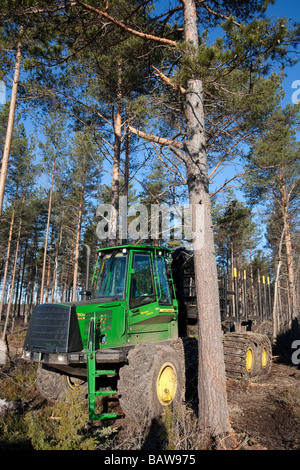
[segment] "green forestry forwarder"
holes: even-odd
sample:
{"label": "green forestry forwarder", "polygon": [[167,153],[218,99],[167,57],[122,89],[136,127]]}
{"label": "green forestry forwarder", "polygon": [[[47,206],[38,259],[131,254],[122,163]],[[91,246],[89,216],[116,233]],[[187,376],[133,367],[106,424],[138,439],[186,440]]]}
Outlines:
{"label": "green forestry forwarder", "polygon": [[[65,400],[66,395],[72,388],[81,386],[88,399],[90,420],[116,418],[116,413],[96,412],[96,397],[117,395],[123,412],[133,419],[145,422],[159,416],[167,405],[176,404],[188,399],[186,394],[197,389],[198,372],[197,341],[188,331],[197,321],[197,309],[194,282],[193,255],[184,249],[171,250],[166,248],[136,245],[126,245],[99,249],[90,290],[80,292],[82,300],[77,302],[39,305],[33,309],[24,345],[23,358],[27,361],[38,362],[37,379],[40,392],[47,399],[52,402]],[[237,323],[225,321],[224,346],[225,365],[227,376],[236,379],[253,379],[269,372],[271,364],[271,345],[267,336],[235,328]]]}

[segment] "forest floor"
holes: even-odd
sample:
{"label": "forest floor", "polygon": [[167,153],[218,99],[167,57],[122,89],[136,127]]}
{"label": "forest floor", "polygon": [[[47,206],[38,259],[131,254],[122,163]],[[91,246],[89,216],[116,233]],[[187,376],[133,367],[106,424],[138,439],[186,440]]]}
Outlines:
{"label": "forest floor", "polygon": [[300,371],[296,366],[281,362],[280,357],[274,357],[271,372],[267,377],[257,382],[253,382],[246,385],[242,385],[229,379],[227,383],[227,388],[229,411],[232,429],[240,436],[240,448],[251,450],[300,450]]}
{"label": "forest floor", "polygon": [[[227,379],[227,397],[232,434],[216,444],[210,443],[206,446],[200,441],[198,449],[239,450],[259,451],[264,450],[300,450],[300,369],[287,363],[282,363],[280,357],[274,357],[270,374],[259,381],[242,384],[231,379]],[[160,450],[159,444],[155,438],[159,426],[157,425],[147,438],[147,445],[143,444],[143,450]],[[126,425],[126,418],[124,423],[121,427],[120,435],[117,441],[121,441],[123,436],[130,435],[130,425]],[[191,440],[195,442],[193,426],[188,424]],[[192,449],[192,444],[187,436],[186,442],[188,445],[182,449]]]}
{"label": "forest floor", "polygon": [[[232,435],[220,442],[216,448],[227,450],[300,450],[300,368],[279,356],[274,356],[271,373],[260,381],[244,384],[228,379],[227,384],[227,394]],[[147,431],[148,435],[141,435],[145,430],[137,432],[132,422],[124,416],[112,422],[111,420],[106,424],[103,420],[99,426],[110,426],[114,428],[114,435],[107,449],[126,450],[163,450],[167,448],[191,450],[204,448],[203,443],[199,445],[193,442],[196,428],[190,422],[188,431],[192,439],[187,435],[180,439],[181,444],[178,448],[175,434],[179,428],[181,433],[184,425],[172,427],[173,439],[172,448],[166,436],[166,432],[162,433],[161,423],[157,423],[152,429]],[[21,339],[16,336],[17,340],[11,341],[11,357],[13,366],[0,366],[0,422],[3,417],[5,405],[13,400],[18,401],[18,410],[22,409],[19,402],[26,402],[26,414],[36,413],[36,410],[48,406],[37,390],[35,385],[32,389],[27,382],[22,383],[22,377],[25,382],[24,362],[20,358],[21,348],[14,342]],[[5,436],[1,435],[1,421],[0,423],[0,448],[5,450]],[[24,385],[28,392],[18,395]],[[121,410],[116,401],[114,405],[119,412]],[[14,385],[16,389],[12,392]],[[185,414],[183,420],[187,419]]]}

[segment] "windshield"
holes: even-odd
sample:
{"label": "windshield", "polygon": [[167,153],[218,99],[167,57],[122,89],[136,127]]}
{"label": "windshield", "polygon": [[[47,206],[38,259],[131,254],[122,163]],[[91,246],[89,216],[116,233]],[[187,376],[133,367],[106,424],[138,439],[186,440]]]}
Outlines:
{"label": "windshield", "polygon": [[160,258],[157,258],[156,268],[158,272],[159,284],[158,288],[160,292],[160,295],[159,304],[172,305],[172,291],[170,283],[170,275],[168,271],[167,259],[166,261],[163,257],[158,257]]}
{"label": "windshield", "polygon": [[99,267],[96,273],[95,292],[95,298],[101,298],[106,297],[118,299],[123,299],[125,295],[127,257],[127,253],[116,252],[106,254],[101,258]]}

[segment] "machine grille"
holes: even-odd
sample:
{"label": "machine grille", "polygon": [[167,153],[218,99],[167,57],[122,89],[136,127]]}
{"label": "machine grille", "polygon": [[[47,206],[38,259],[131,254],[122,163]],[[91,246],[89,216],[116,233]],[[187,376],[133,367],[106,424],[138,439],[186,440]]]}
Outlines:
{"label": "machine grille", "polygon": [[24,349],[32,351],[53,353],[60,352],[73,352],[82,350],[82,343],[76,313],[75,308],[69,305],[49,304],[43,304],[34,308],[29,322],[28,329],[24,344]]}

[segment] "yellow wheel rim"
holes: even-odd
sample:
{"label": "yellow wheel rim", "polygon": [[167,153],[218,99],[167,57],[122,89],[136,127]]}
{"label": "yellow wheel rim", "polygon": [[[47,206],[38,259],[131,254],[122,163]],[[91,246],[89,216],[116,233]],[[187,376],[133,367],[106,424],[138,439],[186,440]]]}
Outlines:
{"label": "yellow wheel rim", "polygon": [[262,350],[261,363],[263,368],[266,368],[268,360],[268,357],[266,348],[264,347]]}
{"label": "yellow wheel rim", "polygon": [[246,356],[246,366],[247,372],[251,372],[253,364],[253,352],[251,348],[248,348]]}
{"label": "yellow wheel rim", "polygon": [[174,367],[171,363],[165,363],[161,368],[158,375],[156,387],[157,391],[157,396],[160,403],[164,406],[169,405],[174,399],[176,393],[177,387],[177,376],[176,371]]}

